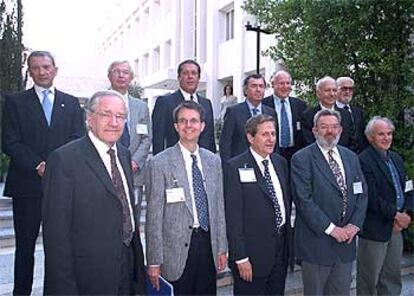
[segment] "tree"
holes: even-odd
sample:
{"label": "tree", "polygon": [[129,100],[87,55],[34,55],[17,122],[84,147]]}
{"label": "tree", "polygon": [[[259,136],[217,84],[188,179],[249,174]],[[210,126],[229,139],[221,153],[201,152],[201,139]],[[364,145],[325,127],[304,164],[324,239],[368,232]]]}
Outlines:
{"label": "tree", "polygon": [[393,120],[396,126],[394,149],[402,153],[410,169],[411,178],[414,173],[413,159],[414,155],[414,125],[404,118],[411,112],[414,105],[413,85],[414,79],[414,52],[413,48],[414,6],[411,0],[246,0],[244,7],[246,11],[256,16],[262,27],[265,27],[276,34],[276,43],[265,52],[275,60],[282,59],[295,80],[295,85],[300,94],[309,101],[316,101],[313,95],[315,82],[326,74],[334,77],[351,76],[356,82],[357,90],[354,102],[362,106],[369,118],[375,115],[387,116]]}
{"label": "tree", "polygon": [[134,82],[130,84],[128,89],[128,93],[132,96],[136,98],[142,99],[143,91],[144,91],[142,87],[136,82]]}

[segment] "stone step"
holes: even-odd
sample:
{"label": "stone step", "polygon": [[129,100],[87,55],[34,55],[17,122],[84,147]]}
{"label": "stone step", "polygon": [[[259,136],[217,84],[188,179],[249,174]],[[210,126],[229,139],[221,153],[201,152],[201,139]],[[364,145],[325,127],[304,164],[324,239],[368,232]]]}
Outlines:
{"label": "stone step", "polygon": [[1,209],[0,207],[0,229],[11,228],[13,228],[13,211],[10,209],[5,209],[7,208]]}

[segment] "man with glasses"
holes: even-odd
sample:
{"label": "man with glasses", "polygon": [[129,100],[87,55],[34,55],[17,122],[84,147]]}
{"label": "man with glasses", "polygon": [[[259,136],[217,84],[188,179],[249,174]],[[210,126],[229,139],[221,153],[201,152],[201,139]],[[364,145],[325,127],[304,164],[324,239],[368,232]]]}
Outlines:
{"label": "man with glasses", "polygon": [[119,142],[129,149],[131,154],[131,163],[134,180],[135,193],[134,203],[137,209],[137,218],[140,219],[140,209],[143,196],[144,174],[145,166],[151,144],[151,128],[148,105],[139,99],[132,96],[128,91],[130,84],[134,78],[134,74],[130,63],[125,60],[112,62],[108,69],[108,78],[111,84],[112,89],[119,92],[123,96],[129,112],[125,124],[124,130]]}
{"label": "man with glasses", "polygon": [[365,127],[364,122],[363,113],[361,108],[354,105],[355,104],[350,104],[353,98],[355,84],[353,79],[349,77],[340,77],[336,79],[338,89],[336,105],[349,113],[351,119],[351,123],[353,130],[353,135],[351,136],[352,146],[355,147],[355,152],[358,153],[362,152],[368,145],[367,139],[364,133],[364,129]]}
{"label": "man with glasses", "polygon": [[13,294],[18,295],[30,295],[32,290],[35,245],[40,230],[42,193],[41,185],[49,153],[64,144],[82,136],[85,132],[84,120],[78,99],[55,88],[53,83],[58,71],[53,57],[49,51],[33,51],[27,59],[29,73],[34,82],[34,87],[25,91],[5,96],[2,121],[2,151],[10,157],[10,163],[4,192],[4,196],[13,197],[13,217],[16,245],[14,268],[14,287]]}
{"label": "man with glasses", "polygon": [[211,152],[199,146],[199,137],[205,127],[205,111],[200,105],[192,101],[186,101],[177,106],[173,111],[174,126],[179,136],[178,143],[153,157],[149,162],[147,173],[148,199],[146,222],[146,255],[148,267],[148,276],[155,289],[160,289],[159,276],[161,275],[173,285],[175,295],[216,295],[216,273],[223,270],[226,264],[227,241],[224,208],[222,172],[220,158]]}
{"label": "man with glasses", "polygon": [[124,146],[117,143],[123,132],[128,112],[123,96],[112,90],[96,92],[87,103],[87,121],[89,129],[88,135],[61,148],[52,153],[47,164],[43,186],[44,190],[43,207],[43,232],[45,256],[45,268],[44,295],[145,295],[144,282],[145,271],[142,248],[133,200],[133,185],[130,153]]}

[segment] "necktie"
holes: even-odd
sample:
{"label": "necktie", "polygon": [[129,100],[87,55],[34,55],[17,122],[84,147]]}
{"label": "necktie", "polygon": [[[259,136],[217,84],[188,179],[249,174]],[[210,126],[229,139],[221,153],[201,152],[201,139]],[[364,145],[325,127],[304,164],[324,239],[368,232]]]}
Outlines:
{"label": "necktie", "polygon": [[259,110],[257,108],[253,108],[251,109],[252,111],[252,115],[255,116],[259,114]]}
{"label": "necktie", "polygon": [[266,186],[269,194],[270,194],[275,214],[275,217],[276,229],[280,229],[279,228],[282,222],[282,216],[280,206],[277,200],[276,194],[270,174],[269,167],[269,161],[266,159],[262,161],[262,162],[264,166],[264,172],[263,176],[265,180]]}
{"label": "necktie", "polygon": [[50,90],[48,89],[46,89],[42,91],[43,95],[42,106],[47,122],[50,127],[52,113],[53,105],[49,97]]}
{"label": "necktie", "polygon": [[387,165],[391,174],[392,179],[394,187],[396,194],[396,201],[397,209],[400,210],[403,208],[404,204],[404,195],[401,187],[400,178],[397,170],[392,160],[388,159],[386,162]]}
{"label": "necktie", "polygon": [[120,139],[121,144],[126,147],[129,148],[130,144],[130,136],[128,124],[129,123],[125,122],[123,133]]}
{"label": "necktie", "polygon": [[111,169],[112,181],[118,198],[121,203],[122,207],[123,225],[123,237],[122,242],[127,246],[129,246],[133,236],[131,216],[130,208],[128,202],[126,194],[121,175],[116,162],[115,150],[109,148],[108,153],[110,156]]}
{"label": "necktie", "polygon": [[208,206],[207,195],[204,187],[202,175],[200,170],[197,164],[197,158],[195,154],[190,154],[193,160],[192,167],[192,178],[194,197],[199,220],[200,226],[204,231],[208,231],[209,227],[209,221]]}
{"label": "necktie", "polygon": [[349,105],[345,105],[343,108],[348,112],[349,112],[352,122],[353,123],[354,123],[354,119],[353,114],[351,110]]}
{"label": "necktie", "polygon": [[342,217],[346,216],[345,215],[348,202],[348,193],[347,186],[339,165],[335,159],[333,157],[333,150],[329,150],[328,153],[329,165],[333,173],[337,183],[340,188],[343,198],[343,206]]}
{"label": "necktie", "polygon": [[193,101],[194,101],[194,96],[192,95],[190,95],[190,100]]}
{"label": "necktie", "polygon": [[285,106],[285,100],[281,100],[281,141],[280,146],[283,147],[289,147],[290,145],[290,131],[288,117]]}

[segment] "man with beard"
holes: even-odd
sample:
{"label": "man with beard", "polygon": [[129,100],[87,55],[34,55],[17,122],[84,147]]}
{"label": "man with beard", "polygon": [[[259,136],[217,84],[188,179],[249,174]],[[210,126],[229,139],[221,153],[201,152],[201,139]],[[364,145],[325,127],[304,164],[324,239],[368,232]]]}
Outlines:
{"label": "man with beard", "polygon": [[337,145],[342,131],[340,114],[336,111],[324,109],[315,114],[313,132],[316,142],[297,152],[293,157],[291,163],[292,192],[298,215],[295,222],[295,245],[297,259],[302,260],[304,295],[349,295],[350,293],[352,263],[356,256],[356,235],[362,227],[367,205],[367,192],[365,180],[356,154],[344,147]]}

